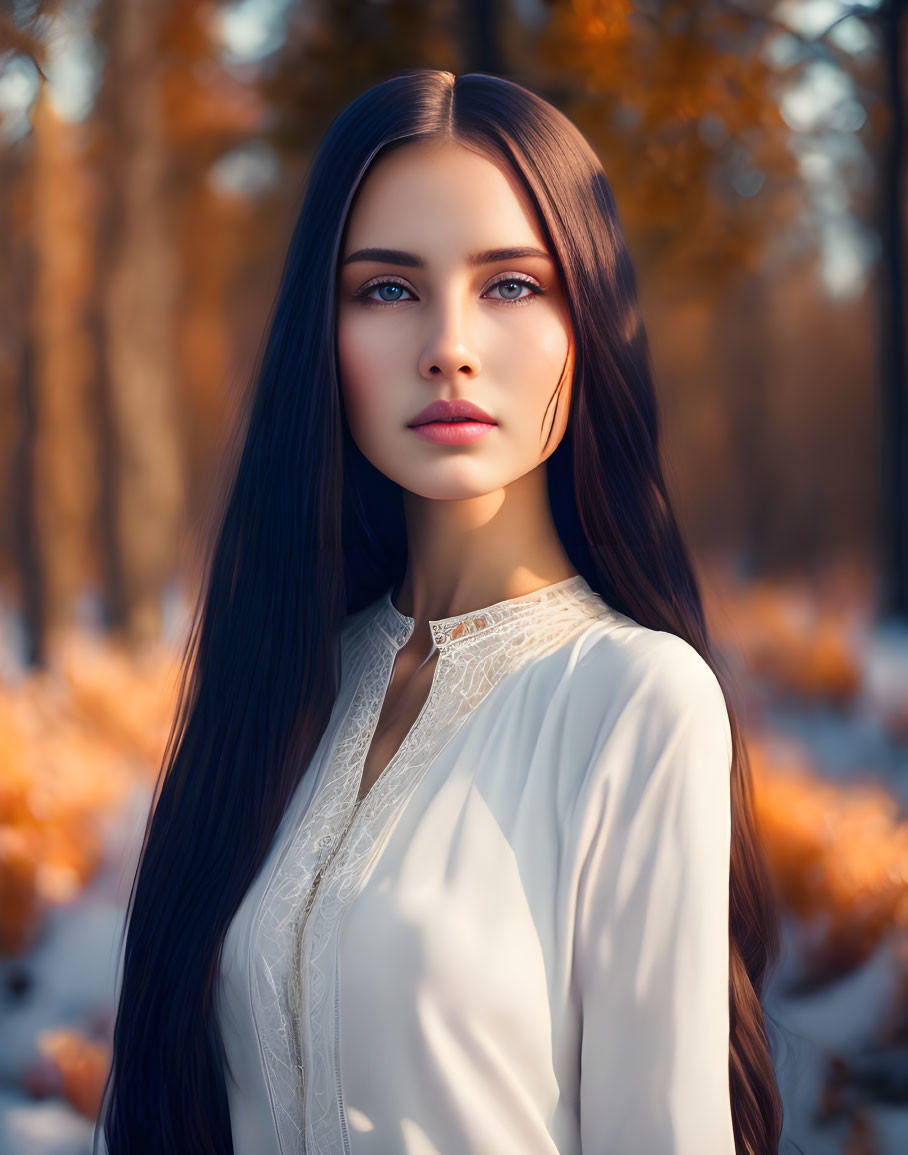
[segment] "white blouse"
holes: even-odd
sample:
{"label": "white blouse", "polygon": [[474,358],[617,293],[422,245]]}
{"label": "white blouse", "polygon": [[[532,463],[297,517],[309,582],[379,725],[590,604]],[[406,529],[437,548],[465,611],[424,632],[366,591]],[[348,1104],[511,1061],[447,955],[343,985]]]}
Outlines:
{"label": "white blouse", "polygon": [[428,698],[398,751],[361,802],[356,801],[363,765],[398,651],[415,627],[386,594],[343,625],[341,689],[313,762],[284,815],[267,859],[229,927],[221,960],[218,1008],[228,1067],[228,1093],[235,1155],[735,1155],[729,1095],[728,919],[731,733],[722,689],[707,663],[677,635],[647,628],[607,606],[579,574],[524,596],[429,624],[439,654]]}

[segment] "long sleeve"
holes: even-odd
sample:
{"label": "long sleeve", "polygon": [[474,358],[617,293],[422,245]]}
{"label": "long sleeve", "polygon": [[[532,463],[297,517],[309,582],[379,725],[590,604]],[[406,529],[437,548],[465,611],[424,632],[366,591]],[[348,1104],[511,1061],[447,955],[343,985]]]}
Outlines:
{"label": "long sleeve", "polygon": [[582,1015],[580,1124],[582,1155],[735,1155],[729,1095],[728,935],[731,735],[724,697],[714,673],[692,648],[674,638],[659,670],[598,749],[594,773],[600,782],[596,816],[580,882],[575,946]]}

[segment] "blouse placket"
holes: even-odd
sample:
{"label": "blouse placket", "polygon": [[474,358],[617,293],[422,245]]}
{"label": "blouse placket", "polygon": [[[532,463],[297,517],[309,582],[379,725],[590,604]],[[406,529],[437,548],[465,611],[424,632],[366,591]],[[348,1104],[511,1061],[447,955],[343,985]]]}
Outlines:
{"label": "blouse placket", "polygon": [[[540,591],[468,614],[429,623],[439,655],[426,701],[395,754],[363,799],[357,798],[364,760],[376,728],[397,652],[412,634],[414,620],[395,609],[389,593],[379,602],[373,629],[365,632],[357,688],[331,753],[325,779],[274,872],[260,904],[254,932],[251,1002],[258,1035],[262,1043],[276,1129],[284,1155],[336,1151],[349,1155],[337,1046],[340,1012],[336,965],[331,955],[340,918],[365,881],[402,808],[441,749],[498,682],[526,662],[564,643],[569,634],[602,617],[603,603],[579,575]],[[288,983],[277,970],[281,958],[292,958]]]}

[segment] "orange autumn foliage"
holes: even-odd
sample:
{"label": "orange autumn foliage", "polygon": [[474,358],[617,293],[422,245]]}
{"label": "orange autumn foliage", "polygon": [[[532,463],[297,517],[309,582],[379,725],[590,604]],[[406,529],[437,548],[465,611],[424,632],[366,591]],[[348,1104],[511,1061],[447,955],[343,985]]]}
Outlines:
{"label": "orange autumn foliage", "polygon": [[804,583],[757,581],[747,586],[735,584],[725,579],[719,596],[715,585],[707,589],[706,605],[712,634],[720,647],[738,650],[750,675],[758,675],[776,695],[808,701],[823,701],[842,706],[850,702],[861,688],[862,666],[858,641],[861,630],[861,605],[856,595],[850,603],[841,597],[824,599]]}
{"label": "orange autumn foliage", "polygon": [[[789,196],[795,169],[789,131],[780,114],[775,69],[761,49],[760,25],[745,13],[721,6],[666,3],[644,9],[626,0],[551,0],[549,19],[518,56],[564,92],[561,104],[593,143],[605,165],[621,211],[623,227],[643,267],[658,264],[662,278],[681,276],[689,287],[699,278],[712,291],[730,273],[757,266],[768,236],[797,211]],[[749,204],[731,192],[733,172],[758,175],[763,196]]]}
{"label": "orange autumn foliage", "polygon": [[769,741],[750,739],[748,745],[754,776],[754,808],[770,865],[784,907],[796,915],[803,924],[812,924],[810,944],[804,943],[810,970],[832,975],[846,972],[862,963],[892,929],[903,936],[908,930],[908,822],[900,819],[898,802],[882,785],[869,782],[835,784],[823,781],[802,756],[794,754],[785,759],[774,756]]}
{"label": "orange autumn foliage", "polygon": [[111,1062],[111,1051],[107,1045],[87,1038],[75,1030],[63,1029],[41,1032],[37,1041],[41,1060],[26,1073],[24,1081],[26,1090],[35,1097],[42,1098],[61,1094],[76,1110],[89,1119],[96,1119],[100,1108],[104,1085]]}
{"label": "orange autumn foliage", "polygon": [[51,670],[31,672],[16,686],[0,686],[0,747],[4,752],[0,791],[0,952],[19,955],[31,944],[42,914],[50,904],[72,902],[104,861],[104,823],[114,819],[138,781],[152,779],[159,767],[174,706],[173,654],[163,647],[148,650],[141,660],[132,659],[112,644],[75,631],[59,639]]}

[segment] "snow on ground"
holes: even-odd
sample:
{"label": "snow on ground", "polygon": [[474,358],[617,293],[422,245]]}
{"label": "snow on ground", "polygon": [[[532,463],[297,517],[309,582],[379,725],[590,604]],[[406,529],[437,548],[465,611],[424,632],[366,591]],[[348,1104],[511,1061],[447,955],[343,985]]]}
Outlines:
{"label": "snow on ground", "polygon": [[[895,934],[887,938],[861,968],[816,993],[790,998],[784,993],[800,975],[795,923],[782,917],[783,945],[781,963],[769,983],[764,998],[778,1079],[786,1113],[780,1155],[792,1155],[800,1147],[806,1155],[905,1155],[908,1151],[908,1052],[890,1050],[877,1061],[899,1088],[892,1096],[898,1103],[863,1102],[862,1124],[842,1118],[824,1123],[816,1117],[829,1055],[837,1056],[859,1071],[874,1056],[873,1041],[881,1032],[893,1005],[896,979],[900,975]],[[861,655],[862,686],[849,711],[838,711],[826,706],[794,707],[776,701],[766,712],[767,729],[780,739],[794,739],[827,780],[843,783],[866,779],[869,775],[888,788],[899,803],[903,820],[908,819],[908,745],[893,743],[886,722],[908,706],[908,630],[903,625],[880,625],[866,637]],[[856,1102],[854,1089],[850,1088],[848,1102]]]}
{"label": "snow on ground", "polygon": [[25,1072],[39,1061],[38,1037],[40,1031],[68,1027],[91,1033],[112,1024],[119,942],[131,883],[141,845],[151,794],[146,787],[137,788],[118,824],[108,827],[106,847],[109,866],[100,872],[75,903],[50,912],[32,949],[21,959],[0,959],[0,1155],[90,1155],[94,1121],[85,1119],[62,1098],[35,1101],[22,1089]]}
{"label": "snow on ground", "polygon": [[798,972],[793,950],[794,927],[787,917],[783,921],[783,951],[781,964],[769,983],[764,998],[777,1075],[785,1112],[780,1155],[791,1155],[799,1146],[806,1155],[850,1155],[865,1151],[877,1155],[904,1155],[908,1150],[908,1103],[898,1109],[871,1104],[867,1108],[869,1137],[867,1146],[848,1146],[845,1139],[854,1137],[850,1120],[838,1119],[824,1124],[814,1116],[820,1099],[827,1056],[833,1054],[854,1061],[879,1031],[891,1007],[897,974],[895,937],[891,935],[860,968],[819,992],[791,999],[783,993],[788,981]]}

